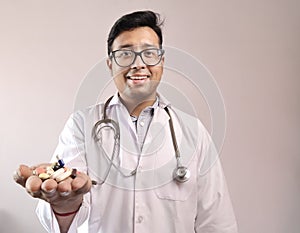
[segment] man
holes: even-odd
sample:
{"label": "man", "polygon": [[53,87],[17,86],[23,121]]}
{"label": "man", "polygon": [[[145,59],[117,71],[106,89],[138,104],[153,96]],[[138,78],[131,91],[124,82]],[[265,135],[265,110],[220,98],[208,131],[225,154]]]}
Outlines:
{"label": "man", "polygon": [[31,167],[21,165],[14,178],[34,197],[42,199],[39,203],[37,212],[41,222],[48,232],[77,232],[85,222],[87,227],[82,232],[101,233],[126,232],[199,233],[237,233],[236,223],[225,181],[219,161],[213,161],[209,170],[201,173],[201,167],[206,159],[215,152],[211,139],[200,121],[176,109],[161,95],[156,92],[162,76],[164,60],[163,40],[159,15],[149,11],[139,11],[121,17],[113,26],[108,37],[108,55],[107,64],[119,92],[103,104],[99,104],[73,114],[68,121],[60,137],[60,141],[55,154],[62,158],[66,165],[59,159],[60,165],[75,168],[80,172],[61,181],[53,178],[42,180],[37,174],[39,170],[49,168],[49,163]]}

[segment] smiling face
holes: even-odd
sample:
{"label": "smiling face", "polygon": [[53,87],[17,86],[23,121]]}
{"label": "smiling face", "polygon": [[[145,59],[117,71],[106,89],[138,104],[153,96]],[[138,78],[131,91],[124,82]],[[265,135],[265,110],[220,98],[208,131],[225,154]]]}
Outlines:
{"label": "smiling face", "polygon": [[[120,96],[124,103],[128,103],[138,105],[146,102],[150,104],[155,100],[157,87],[162,77],[164,58],[162,58],[161,62],[154,66],[148,66],[143,63],[140,56],[137,56],[133,64],[128,67],[119,67],[113,58],[107,60],[107,63],[113,77]],[[130,49],[139,52],[145,49],[152,48],[160,48],[158,35],[149,27],[139,27],[129,31],[122,32],[114,41],[112,45],[112,51],[123,49]]]}

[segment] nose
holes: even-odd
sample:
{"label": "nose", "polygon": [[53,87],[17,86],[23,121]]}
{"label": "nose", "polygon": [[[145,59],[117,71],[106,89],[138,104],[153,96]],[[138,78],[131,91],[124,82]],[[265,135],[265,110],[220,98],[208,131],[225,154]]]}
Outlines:
{"label": "nose", "polygon": [[142,69],[146,68],[146,65],[143,61],[140,54],[138,54],[135,59],[132,65],[131,66],[132,69]]}

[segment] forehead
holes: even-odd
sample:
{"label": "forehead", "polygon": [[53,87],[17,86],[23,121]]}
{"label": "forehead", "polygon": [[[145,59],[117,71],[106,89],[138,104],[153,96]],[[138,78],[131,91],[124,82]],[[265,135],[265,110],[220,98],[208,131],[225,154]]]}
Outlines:
{"label": "forehead", "polygon": [[140,47],[151,47],[156,46],[154,47],[159,47],[159,39],[157,35],[154,30],[149,27],[139,27],[129,31],[125,31],[116,37],[112,45],[112,49],[114,50],[122,48],[126,48],[131,47],[129,48]]}

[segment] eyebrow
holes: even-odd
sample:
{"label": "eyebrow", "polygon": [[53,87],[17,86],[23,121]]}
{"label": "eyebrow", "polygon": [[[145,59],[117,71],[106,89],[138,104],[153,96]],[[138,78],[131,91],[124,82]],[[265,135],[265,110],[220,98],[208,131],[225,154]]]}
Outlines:
{"label": "eyebrow", "polygon": [[[136,46],[132,44],[125,44],[120,46],[119,47],[118,49],[128,48],[132,48]],[[142,47],[148,47],[146,48],[153,47],[155,48],[158,47],[152,44],[145,43],[140,46]]]}

